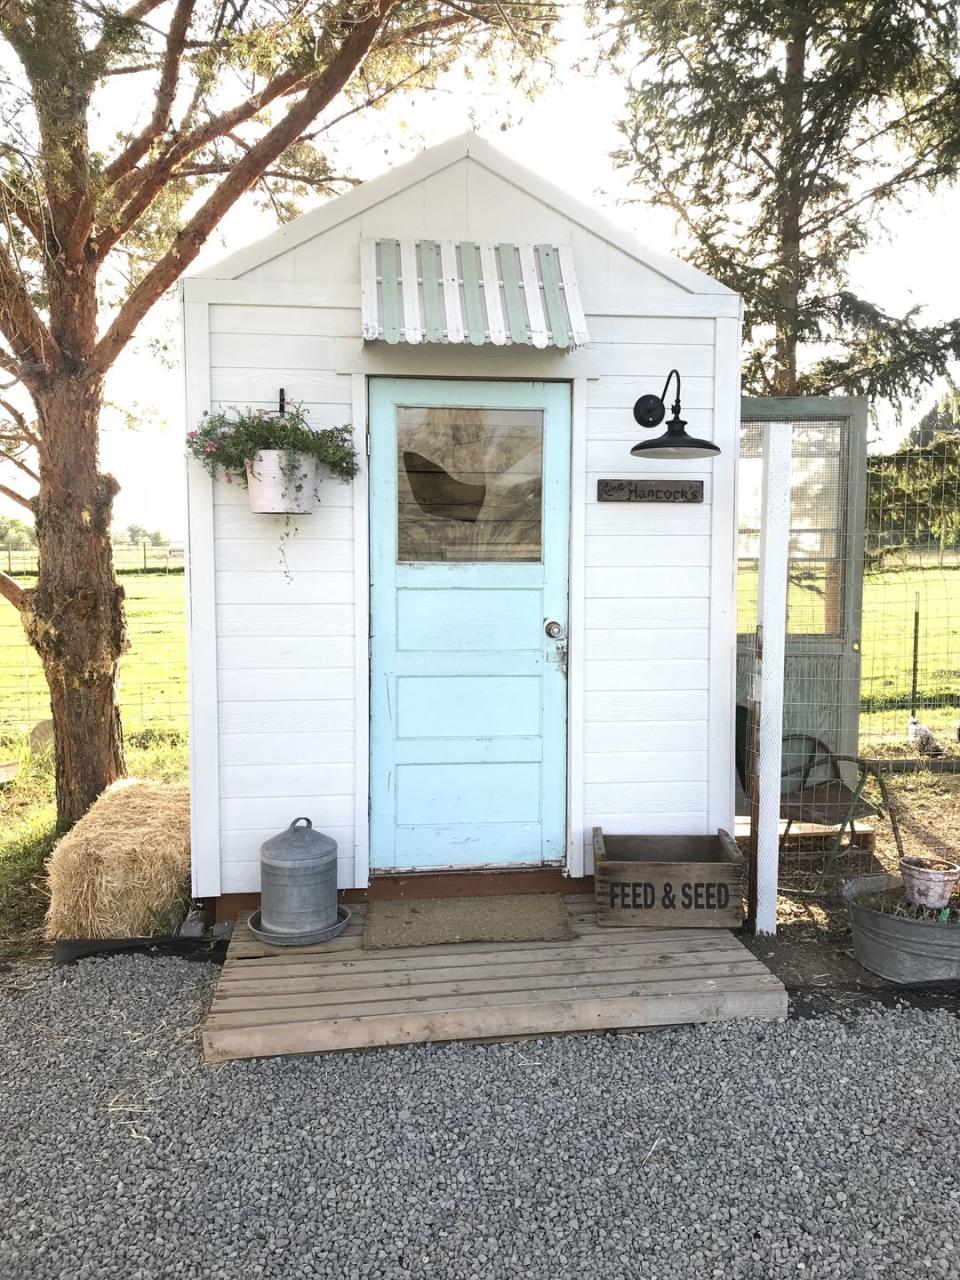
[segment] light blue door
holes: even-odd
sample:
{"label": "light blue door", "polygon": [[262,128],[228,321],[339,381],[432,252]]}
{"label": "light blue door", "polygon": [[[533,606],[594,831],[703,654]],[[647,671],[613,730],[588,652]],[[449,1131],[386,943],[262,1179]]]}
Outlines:
{"label": "light blue door", "polygon": [[371,494],[371,867],[378,870],[554,864],[564,859],[566,840],[566,659],[570,436],[569,384],[389,379],[370,382]]}

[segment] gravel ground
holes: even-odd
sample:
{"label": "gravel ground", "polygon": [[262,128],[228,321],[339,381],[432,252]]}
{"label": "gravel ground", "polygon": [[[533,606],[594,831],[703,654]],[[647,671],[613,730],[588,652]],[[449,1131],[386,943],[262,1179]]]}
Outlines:
{"label": "gravel ground", "polygon": [[453,1280],[655,1277],[659,1279],[955,1276],[960,1270],[960,1024],[950,1013],[897,1009],[774,1025],[741,1023],[635,1036],[578,1037],[500,1046],[445,1046],[202,1067],[194,1034],[216,973],[207,964],[127,956],[59,970],[9,970],[0,976],[0,1180],[0,1275],[5,1280],[259,1280],[269,1278],[441,1277]]}

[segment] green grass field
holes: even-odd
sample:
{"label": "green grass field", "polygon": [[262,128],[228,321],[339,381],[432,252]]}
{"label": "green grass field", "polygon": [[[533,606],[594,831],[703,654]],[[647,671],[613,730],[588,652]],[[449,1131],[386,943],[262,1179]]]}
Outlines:
{"label": "green grass field", "polygon": [[920,612],[918,678],[918,691],[927,706],[956,701],[960,695],[960,566],[934,567],[867,573],[864,584],[863,622],[861,668],[861,699],[864,710],[876,705],[898,702],[907,706],[911,688],[915,596],[919,594]]}
{"label": "green grass field", "polygon": [[[121,665],[120,696],[125,732],[129,737],[148,729],[185,732],[187,719],[185,579],[179,574],[121,575],[126,594],[130,648]],[[13,607],[0,600],[0,739],[17,737],[50,714],[46,687],[39,661],[25,639],[18,617]]]}

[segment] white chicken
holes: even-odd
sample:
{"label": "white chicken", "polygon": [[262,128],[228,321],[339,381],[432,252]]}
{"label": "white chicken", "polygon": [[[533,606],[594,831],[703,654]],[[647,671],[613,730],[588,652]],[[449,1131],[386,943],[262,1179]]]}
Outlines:
{"label": "white chicken", "polygon": [[908,740],[916,749],[919,756],[938,757],[943,755],[943,749],[937,741],[932,731],[918,720],[915,716],[911,715],[908,722]]}

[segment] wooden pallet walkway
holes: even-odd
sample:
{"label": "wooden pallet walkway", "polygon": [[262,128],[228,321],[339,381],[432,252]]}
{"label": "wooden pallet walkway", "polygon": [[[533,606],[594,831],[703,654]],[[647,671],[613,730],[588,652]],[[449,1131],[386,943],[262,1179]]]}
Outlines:
{"label": "wooden pallet walkway", "polygon": [[288,948],[265,947],[247,929],[245,915],[238,922],[202,1034],[206,1061],[367,1048],[448,1040],[484,1040],[561,1033],[630,1029],[741,1018],[778,1019],[786,1015],[787,999],[783,985],[728,930],[611,928],[597,926],[590,897],[567,899],[579,934],[574,940],[548,942],[478,942],[376,951],[362,950],[363,906],[357,907],[345,933],[320,947]]}

